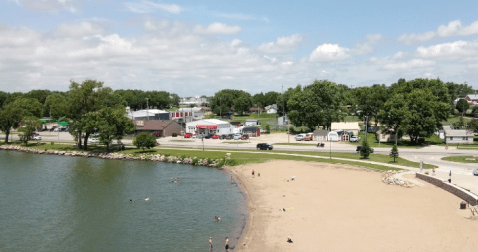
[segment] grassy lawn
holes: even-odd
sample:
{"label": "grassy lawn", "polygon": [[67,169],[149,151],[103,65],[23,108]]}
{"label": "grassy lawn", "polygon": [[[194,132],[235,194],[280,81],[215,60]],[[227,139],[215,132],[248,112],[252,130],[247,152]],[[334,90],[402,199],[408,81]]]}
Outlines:
{"label": "grassy lawn", "polygon": [[[460,116],[450,116],[450,118],[446,121],[441,121],[442,125],[448,126],[453,124],[454,123],[459,121]],[[471,121],[472,119],[467,117],[463,117],[465,123],[467,123]]]}
{"label": "grassy lawn", "polygon": [[[234,165],[238,165],[252,163],[260,163],[272,160],[288,160],[305,161],[348,164],[350,165],[359,166],[382,170],[397,170],[397,169],[377,164],[361,163],[352,161],[348,161],[329,159],[329,153],[325,152],[312,152],[290,151],[273,151],[221,149],[219,150],[207,149],[203,151],[199,149],[158,147],[146,151],[146,154],[155,154],[181,156],[204,158],[220,158],[224,157],[226,152],[230,152],[232,154],[231,158],[237,161]],[[380,163],[391,164],[419,168],[419,163],[410,161],[398,157],[396,164],[388,155],[376,154],[371,154],[367,160]],[[74,147],[73,144],[56,144],[52,145],[48,143],[43,143],[39,146],[37,142],[28,143],[28,148],[46,150],[69,151],[83,151]],[[128,147],[123,151],[117,151],[114,147],[110,147],[110,152],[117,152],[125,154],[130,154],[137,156],[145,154],[142,150],[136,148]],[[347,153],[332,153],[332,157],[360,160],[363,160],[359,154]],[[106,147],[101,145],[88,145],[88,152],[106,152]],[[429,170],[434,166],[425,163],[424,168]],[[314,157],[294,156],[285,154],[309,155]],[[244,142],[236,142],[239,143],[246,143]]]}
{"label": "grassy lawn", "polygon": [[[402,148],[421,148],[430,145],[440,145],[445,146],[444,140],[439,138],[437,135],[433,135],[432,137],[426,138],[424,142],[422,143],[417,144],[409,140],[405,140],[399,141],[397,147]],[[369,144],[371,148],[378,147],[384,147],[384,148],[388,147],[392,148],[395,143],[396,142],[381,142],[379,143],[375,136],[376,135],[372,133],[368,133],[367,135],[367,139]],[[356,145],[362,145],[362,144],[364,140],[365,133],[360,131],[359,135],[362,139],[358,142],[348,142],[349,144]]]}
{"label": "grassy lawn", "polygon": [[[449,156],[447,157],[443,157],[442,160],[450,161],[454,162],[467,163],[478,163],[478,157],[468,156]],[[470,160],[467,160],[468,159]]]}

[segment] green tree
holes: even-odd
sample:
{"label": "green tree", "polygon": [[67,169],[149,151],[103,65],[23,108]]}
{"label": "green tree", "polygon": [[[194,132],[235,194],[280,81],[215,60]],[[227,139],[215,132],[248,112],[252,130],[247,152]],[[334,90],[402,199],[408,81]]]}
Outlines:
{"label": "green tree", "polygon": [[369,87],[359,87],[354,90],[358,110],[362,110],[359,116],[362,120],[366,117],[369,118],[375,118],[375,123],[377,126],[378,120],[378,115],[380,111],[383,107],[385,103],[390,97],[387,86],[383,85],[374,84],[373,86]]}
{"label": "green tree", "polygon": [[30,116],[34,116],[39,118],[42,117],[43,113],[42,114],[43,108],[43,104],[40,103],[37,99],[33,98],[26,98],[22,97],[17,99],[13,102],[13,105],[23,110],[24,110],[24,115]]}
{"label": "green tree", "polygon": [[467,100],[465,99],[461,99],[457,102],[456,107],[456,108],[461,114],[462,112],[462,116],[464,116],[469,107],[469,104]]}
{"label": "green tree", "polygon": [[98,111],[89,113],[86,119],[87,123],[86,124],[89,131],[94,131],[96,130],[99,134],[99,141],[106,146],[108,153],[109,151],[109,147],[114,139],[118,140],[122,139],[125,133],[129,134],[134,132],[135,127],[131,119],[125,116],[125,112],[126,112],[124,107],[118,107],[114,108],[106,107]]}
{"label": "green tree", "polygon": [[471,120],[468,125],[469,130],[473,131],[474,133],[478,133],[478,120]]}
{"label": "green tree", "polygon": [[10,95],[8,93],[1,91],[0,92],[0,108],[1,108],[5,105],[6,105],[8,100],[10,99]]}
{"label": "green tree", "polygon": [[320,81],[316,80],[313,84],[304,87],[302,91],[294,92],[289,99],[287,105],[290,110],[288,117],[292,124],[296,126],[306,126],[311,130],[318,126],[330,127],[330,126],[333,121],[338,121],[342,116],[340,112],[340,101],[339,90],[336,84],[326,80]]}
{"label": "green tree", "polygon": [[5,143],[8,143],[9,139],[8,139],[12,128],[15,129],[18,127],[22,119],[22,115],[24,114],[23,110],[14,105],[14,104],[11,103],[4,106],[4,107],[0,109],[0,130],[4,132],[5,134]]}
{"label": "green tree", "polygon": [[[360,154],[363,159],[368,159],[372,151],[370,146],[369,145],[367,140],[367,136],[366,135],[363,142],[360,150]],[[367,133],[365,134],[367,135]]]}
{"label": "green tree", "polygon": [[50,117],[56,120],[57,120],[62,117],[67,117],[69,114],[69,106],[70,104],[68,100],[68,97],[58,93],[53,93],[46,98],[45,105],[45,110],[47,110]]}
{"label": "green tree", "polygon": [[19,132],[22,132],[19,135],[21,141],[25,143],[25,145],[27,145],[29,140],[31,140],[32,136],[32,132],[33,134],[37,129],[42,127],[42,122],[36,117],[32,116],[28,116],[23,118],[21,122],[21,126],[18,129]]}
{"label": "green tree", "polygon": [[[83,149],[87,150],[88,139],[90,134],[94,133],[94,129],[88,123],[87,118],[88,114],[99,110],[105,106],[104,102],[108,100],[108,96],[112,94],[112,90],[109,88],[103,88],[103,82],[99,82],[94,80],[86,80],[80,84],[75,82],[71,82],[69,96],[69,118],[71,119],[69,128],[71,133],[78,142],[78,146]],[[82,146],[82,137],[84,141]]]}
{"label": "green tree", "polygon": [[280,95],[280,93],[274,91],[270,91],[265,94],[264,97],[263,103],[264,107],[267,106],[274,104],[277,104],[278,99]]}
{"label": "green tree", "polygon": [[234,100],[234,108],[235,112],[240,114],[242,116],[245,111],[247,111],[247,113],[252,106],[250,94],[244,92],[238,97]]}
{"label": "green tree", "polygon": [[449,97],[447,89],[444,83],[439,80],[418,79],[407,82],[401,78],[397,84],[393,84],[390,90],[395,93],[384,105],[378,116],[382,123],[386,124],[388,129],[396,131],[398,138],[403,134],[408,134],[413,142],[418,143],[419,137],[429,137],[435,132],[437,128],[441,127],[441,122],[447,120],[451,107],[449,103]]}
{"label": "green tree", "polygon": [[391,156],[389,157],[393,157],[394,161],[395,162],[396,162],[396,158],[400,157],[399,156],[399,154],[398,150],[397,145],[394,144],[389,155]]}
{"label": "green tree", "polygon": [[133,145],[135,145],[138,149],[141,148],[142,148],[144,153],[146,147],[148,149],[155,147],[153,146],[156,146],[156,138],[152,135],[148,133],[139,133],[135,138],[133,141]]}
{"label": "green tree", "polygon": [[266,106],[267,106],[265,101],[265,97],[263,93],[261,92],[262,93],[255,94],[252,98],[252,103],[254,107],[258,107],[263,108]]}

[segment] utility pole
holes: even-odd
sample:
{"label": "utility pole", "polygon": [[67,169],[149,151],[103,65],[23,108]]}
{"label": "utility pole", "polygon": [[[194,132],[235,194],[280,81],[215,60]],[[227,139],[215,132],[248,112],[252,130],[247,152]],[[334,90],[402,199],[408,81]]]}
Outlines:
{"label": "utility pole", "polygon": [[146,109],[147,113],[147,119],[149,122],[149,103],[148,102],[149,98],[145,97],[147,98],[145,98],[147,102],[147,111]]}
{"label": "utility pole", "polygon": [[290,143],[290,126],[289,119],[288,121],[286,115],[285,110],[285,100],[283,95],[284,93],[283,89],[284,87],[283,83],[282,86],[282,91],[283,107],[283,118],[288,122],[287,127],[288,143]]}

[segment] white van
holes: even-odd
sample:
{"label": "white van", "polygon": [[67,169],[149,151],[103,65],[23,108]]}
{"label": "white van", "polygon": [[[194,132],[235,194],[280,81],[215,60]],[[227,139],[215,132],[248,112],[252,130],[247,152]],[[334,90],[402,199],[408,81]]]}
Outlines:
{"label": "white van", "polygon": [[304,139],[306,136],[306,134],[299,134],[295,136],[296,141],[300,141],[304,140]]}

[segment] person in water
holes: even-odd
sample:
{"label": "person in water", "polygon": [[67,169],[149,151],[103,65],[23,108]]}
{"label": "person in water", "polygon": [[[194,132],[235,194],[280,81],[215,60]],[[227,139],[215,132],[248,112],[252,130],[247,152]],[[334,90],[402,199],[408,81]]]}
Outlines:
{"label": "person in water", "polygon": [[229,240],[227,236],[225,239],[225,251],[228,252],[229,250],[228,251],[229,247]]}
{"label": "person in water", "polygon": [[131,202],[129,203],[132,203],[132,199],[128,200]]}
{"label": "person in water", "polygon": [[209,251],[211,252],[213,247],[213,243],[212,238],[211,236],[209,239]]}

